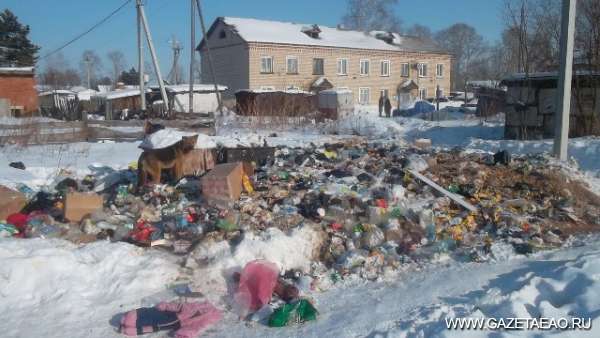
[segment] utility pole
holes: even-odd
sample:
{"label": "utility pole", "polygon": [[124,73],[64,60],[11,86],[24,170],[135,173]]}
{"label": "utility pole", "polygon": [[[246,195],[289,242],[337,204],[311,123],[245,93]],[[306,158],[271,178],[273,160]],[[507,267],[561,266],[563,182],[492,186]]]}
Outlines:
{"label": "utility pole", "polygon": [[216,78],[212,61],[209,43],[205,25],[202,12],[200,0],[196,0],[203,35],[207,54],[208,61],[212,79],[213,81],[218,103],[218,108],[221,115],[223,115],[223,107],[221,98]]}
{"label": "utility pole", "polygon": [[576,10],[577,0],[562,0],[562,13],[561,30],[560,53],[560,69],[558,81],[557,103],[556,107],[555,124],[554,154],[560,161],[566,161],[568,156],[569,119],[571,99],[572,72],[575,26]]}
{"label": "utility pole", "polygon": [[142,25],[144,29],[147,40],[148,45],[152,59],[155,72],[158,80],[161,93],[165,109],[168,113],[169,109],[169,102],[163,80],[159,65],[150,30],[148,25],[143,7],[142,0],[136,0],[139,12]]}
{"label": "utility pole", "polygon": [[181,52],[183,48],[174,35],[170,41],[171,45],[171,49],[173,50],[173,61],[171,70],[168,75],[168,81],[172,84],[176,85],[180,83],[180,78],[181,74],[179,72],[179,59]]}
{"label": "utility pole", "polygon": [[190,9],[191,13],[190,20],[191,20],[190,24],[191,34],[190,55],[189,78],[189,112],[190,114],[194,112],[193,104],[194,98],[194,77],[195,45],[196,41],[195,36],[195,2],[196,1],[192,0],[190,1],[191,5]]}
{"label": "utility pole", "polygon": [[138,54],[138,68],[139,78],[140,100],[140,107],[143,113],[146,111],[145,83],[144,66],[143,38],[141,16],[140,11],[140,7],[141,6],[137,5],[137,32]]}
{"label": "utility pole", "polygon": [[89,56],[90,55],[87,55],[84,61],[86,63],[87,73],[87,88],[90,89],[91,89],[91,60]]}

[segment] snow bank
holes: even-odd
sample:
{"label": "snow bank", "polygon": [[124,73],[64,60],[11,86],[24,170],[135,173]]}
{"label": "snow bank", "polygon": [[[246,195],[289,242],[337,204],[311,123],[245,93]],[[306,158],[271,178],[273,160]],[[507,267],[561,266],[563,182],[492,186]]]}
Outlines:
{"label": "snow bank", "polygon": [[321,239],[317,231],[308,226],[304,226],[295,229],[288,235],[276,228],[270,228],[258,235],[246,232],[242,241],[236,246],[224,241],[217,243],[206,242],[196,248],[188,262],[188,267],[194,268],[194,284],[201,291],[211,290],[215,302],[220,301],[217,297],[225,295],[227,297],[232,294],[228,290],[227,282],[231,280],[232,273],[241,270],[248,262],[258,259],[263,259],[273,262],[283,271],[290,269],[298,269],[308,272],[316,250],[320,247]]}
{"label": "snow bank", "polygon": [[9,239],[0,241],[0,275],[2,279],[0,286],[0,311],[3,315],[3,319],[0,323],[0,331],[4,337],[108,337],[114,335],[108,322],[114,315],[139,305],[141,298],[165,289],[166,285],[173,282],[179,273],[178,267],[170,260],[156,252],[146,250],[122,243],[97,242],[80,248],[65,241],[36,239],[20,240]]}

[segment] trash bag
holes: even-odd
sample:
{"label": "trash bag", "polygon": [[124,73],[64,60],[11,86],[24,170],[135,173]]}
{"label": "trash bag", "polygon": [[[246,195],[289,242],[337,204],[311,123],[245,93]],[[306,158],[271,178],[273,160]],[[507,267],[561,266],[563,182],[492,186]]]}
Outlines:
{"label": "trash bag", "polygon": [[285,304],[274,311],[269,320],[268,326],[273,327],[283,327],[292,324],[300,324],[309,321],[316,320],[318,312],[314,306],[306,299],[301,299],[296,302],[291,304]]}
{"label": "trash bag", "polygon": [[494,163],[495,165],[499,163],[503,165],[507,165],[510,164],[511,160],[511,156],[509,152],[506,149],[495,154],[494,155]]}
{"label": "trash bag", "polygon": [[8,165],[13,168],[22,170],[26,170],[26,168],[23,162],[12,162]]}
{"label": "trash bag", "polygon": [[246,264],[240,275],[239,285],[238,290],[234,297],[235,301],[240,308],[240,314],[244,316],[251,312],[255,312],[270,302],[278,280],[279,270],[277,266],[271,262],[263,260],[256,260]]}

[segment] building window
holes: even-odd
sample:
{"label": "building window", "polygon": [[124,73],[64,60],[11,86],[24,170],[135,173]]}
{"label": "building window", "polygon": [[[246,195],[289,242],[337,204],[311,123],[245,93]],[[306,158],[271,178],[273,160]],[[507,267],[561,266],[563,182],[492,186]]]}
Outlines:
{"label": "building window", "polygon": [[290,74],[297,74],[299,73],[298,64],[298,57],[293,56],[289,56],[286,58],[287,62],[287,73]]}
{"label": "building window", "polygon": [[365,105],[369,104],[370,100],[370,88],[359,88],[359,104]]}
{"label": "building window", "polygon": [[225,30],[221,30],[219,36],[220,39],[225,39],[227,36],[227,34]]}
{"label": "building window", "polygon": [[324,59],[320,58],[314,58],[313,61],[313,75],[324,75]]}
{"label": "building window", "polygon": [[297,86],[293,85],[290,85],[286,87],[286,90],[289,91],[298,91],[301,89]]}
{"label": "building window", "polygon": [[348,61],[348,59],[338,59],[337,66],[337,71],[338,75],[347,75]]}
{"label": "building window", "polygon": [[385,97],[383,98],[388,97],[389,99],[389,90],[387,89],[381,89],[380,92],[380,97]]}
{"label": "building window", "polygon": [[369,75],[370,69],[370,61],[368,60],[360,60],[360,75],[366,76]]}
{"label": "building window", "polygon": [[268,74],[274,73],[273,72],[273,57],[269,56],[266,56],[261,58],[261,73]]}
{"label": "building window", "polygon": [[408,77],[410,76],[410,72],[409,63],[402,63],[401,66],[401,76],[404,77]]}
{"label": "building window", "polygon": [[427,98],[427,88],[421,88],[419,91],[419,96],[421,100],[426,100]]}
{"label": "building window", "polygon": [[437,77],[442,77],[444,76],[444,72],[443,69],[444,65],[442,64],[437,64],[436,69],[436,73]]}
{"label": "building window", "polygon": [[418,71],[419,77],[427,77],[427,64],[423,63],[419,63],[418,66]]}
{"label": "building window", "polygon": [[388,60],[385,60],[381,61],[381,76],[386,76],[384,77],[390,76],[390,61]]}

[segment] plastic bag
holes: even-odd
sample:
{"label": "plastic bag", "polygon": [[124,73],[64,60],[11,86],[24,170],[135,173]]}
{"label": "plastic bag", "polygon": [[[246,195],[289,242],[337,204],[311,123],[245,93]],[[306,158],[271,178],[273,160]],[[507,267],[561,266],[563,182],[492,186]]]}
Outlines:
{"label": "plastic bag", "polygon": [[283,327],[292,324],[299,324],[308,321],[316,320],[318,312],[314,306],[306,299],[301,299],[296,302],[291,304],[286,304],[275,310],[269,319],[269,327]]}
{"label": "plastic bag", "polygon": [[278,280],[279,270],[277,266],[271,262],[263,260],[258,260],[247,263],[241,273],[238,290],[234,297],[236,302],[240,308],[241,315],[245,315],[251,312],[255,312],[270,302]]}

